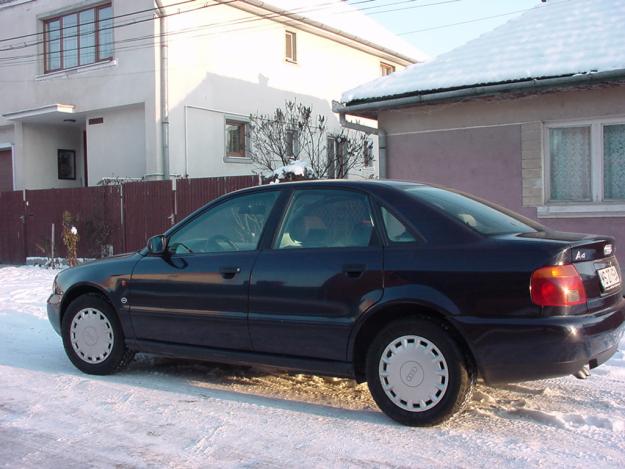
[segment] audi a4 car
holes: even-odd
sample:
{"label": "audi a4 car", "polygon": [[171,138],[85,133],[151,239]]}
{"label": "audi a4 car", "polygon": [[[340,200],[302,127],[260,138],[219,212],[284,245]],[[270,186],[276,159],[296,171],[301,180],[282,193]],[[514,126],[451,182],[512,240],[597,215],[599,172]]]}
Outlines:
{"label": "audi a4 car", "polygon": [[268,185],[235,192],[207,204],[163,234],[151,238],[143,250],[71,268],[58,273],[48,303],[49,322],[61,336],[66,353],[77,368],[89,374],[109,374],[121,369],[139,352],[236,364],[268,366],[366,381],[376,403],[390,417],[406,425],[435,425],[458,413],[469,400],[477,378],[489,383],[513,382],[574,374],[582,378],[616,352],[624,328],[625,308],[621,275],[613,237],[554,232],[535,222],[478,198],[440,187],[395,181],[324,181]]}

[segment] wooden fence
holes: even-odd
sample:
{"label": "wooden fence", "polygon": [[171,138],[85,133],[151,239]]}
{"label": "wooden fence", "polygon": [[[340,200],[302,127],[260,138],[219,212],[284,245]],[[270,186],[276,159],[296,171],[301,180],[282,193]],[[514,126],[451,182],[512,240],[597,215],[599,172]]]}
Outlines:
{"label": "wooden fence", "polygon": [[220,196],[238,189],[258,185],[257,176],[235,176],[219,178],[183,179],[172,181],[154,181],[129,183],[118,186],[90,187],[70,189],[29,190],[0,193],[0,263],[20,264],[25,262],[27,257],[50,256],[53,245],[57,257],[64,257],[66,253],[61,237],[64,211],[70,213],[79,235],[78,252],[79,257],[100,257],[104,253],[109,254],[137,250],[144,246],[148,237],[161,233],[199,207]]}

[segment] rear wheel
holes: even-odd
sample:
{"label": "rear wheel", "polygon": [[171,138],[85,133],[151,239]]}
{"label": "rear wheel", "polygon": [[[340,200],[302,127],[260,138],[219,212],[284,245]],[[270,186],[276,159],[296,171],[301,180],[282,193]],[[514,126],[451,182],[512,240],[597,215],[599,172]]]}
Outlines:
{"label": "rear wheel", "polygon": [[133,354],[125,345],[124,335],[113,307],[100,295],[88,294],[77,298],[69,305],[63,317],[62,324],[62,334],[63,342],[66,353],[74,365],[83,372],[90,374],[103,375],[113,373],[125,367],[132,358]]}
{"label": "rear wheel", "polygon": [[383,412],[400,423],[411,426],[426,426],[435,425],[448,419],[461,410],[470,399],[474,382],[474,377],[458,345],[444,329],[431,321],[423,319],[412,319],[393,322],[384,328],[372,342],[367,355],[366,370],[369,389],[374,399]]}

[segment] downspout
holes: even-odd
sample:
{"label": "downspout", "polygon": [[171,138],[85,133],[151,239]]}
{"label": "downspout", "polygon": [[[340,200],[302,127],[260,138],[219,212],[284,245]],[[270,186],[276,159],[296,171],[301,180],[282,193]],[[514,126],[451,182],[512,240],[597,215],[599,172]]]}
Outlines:
{"label": "downspout", "polygon": [[169,179],[169,119],[168,96],[168,49],[167,36],[166,13],[161,0],[155,0],[158,9],[156,14],[159,16],[160,63],[160,89],[161,141],[162,145],[161,150],[161,172],[162,179]]}
{"label": "downspout", "polygon": [[379,152],[378,156],[379,162],[379,179],[387,179],[387,137],[386,132],[382,129],[351,122],[347,120],[345,112],[339,112],[339,120],[342,127],[366,133],[367,134],[373,134],[378,136],[378,142]]}

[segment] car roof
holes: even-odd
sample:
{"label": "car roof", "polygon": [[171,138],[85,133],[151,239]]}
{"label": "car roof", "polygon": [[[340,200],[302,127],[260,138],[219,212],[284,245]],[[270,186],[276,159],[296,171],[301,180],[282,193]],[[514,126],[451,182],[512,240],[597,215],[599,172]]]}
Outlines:
{"label": "car roof", "polygon": [[392,180],[356,180],[334,179],[326,180],[312,180],[288,182],[275,183],[251,187],[235,191],[238,193],[257,190],[269,190],[276,189],[285,190],[303,188],[326,187],[343,188],[356,188],[364,190],[373,190],[384,187],[389,188],[399,188],[403,186],[427,186],[424,184],[410,181]]}

